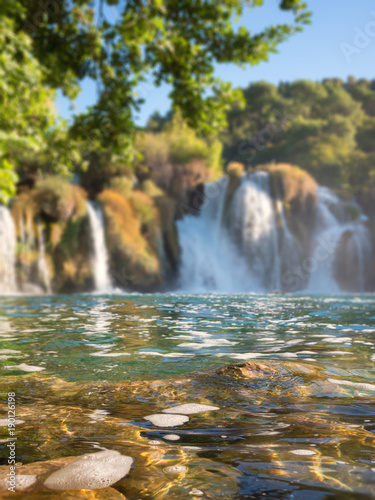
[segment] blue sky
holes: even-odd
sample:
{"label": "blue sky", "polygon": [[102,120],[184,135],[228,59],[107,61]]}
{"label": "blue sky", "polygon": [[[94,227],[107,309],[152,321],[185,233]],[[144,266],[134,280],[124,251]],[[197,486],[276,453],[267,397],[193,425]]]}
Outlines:
{"label": "blue sky", "polygon": [[[242,69],[233,64],[217,65],[217,76],[231,82],[236,87],[245,87],[251,82],[264,80],[277,84],[281,81],[290,81],[298,79],[320,80],[329,77],[338,77],[344,79],[351,75],[357,78],[375,79],[374,70],[375,40],[375,2],[371,0],[306,0],[313,14],[311,25],[306,26],[304,32],[296,34],[279,46],[278,54],[270,54],[269,61]],[[265,6],[253,9],[246,7],[241,23],[255,33],[272,24],[283,23],[291,20],[291,15],[278,9],[279,0],[265,0]],[[137,124],[144,125],[151,114],[157,110],[163,114],[171,107],[168,97],[169,89],[167,85],[157,89],[147,84],[139,87],[139,93],[146,101],[136,119]],[[94,84],[88,80],[82,83],[82,91],[75,104],[76,111],[81,111],[94,102],[96,93]],[[69,118],[72,114],[68,100],[59,94],[56,103],[58,112],[65,118]],[[371,35],[364,39],[355,38],[358,31],[364,32],[366,28]],[[356,50],[345,57],[342,44],[347,44],[346,51],[351,51],[350,45]]]}

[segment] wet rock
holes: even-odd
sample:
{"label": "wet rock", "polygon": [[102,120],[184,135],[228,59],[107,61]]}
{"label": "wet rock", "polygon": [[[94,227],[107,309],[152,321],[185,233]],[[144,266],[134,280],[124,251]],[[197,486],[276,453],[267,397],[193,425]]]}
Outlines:
{"label": "wet rock", "polygon": [[229,376],[235,378],[266,378],[271,375],[276,374],[276,370],[266,365],[260,363],[252,362],[245,362],[247,363],[234,364],[226,366],[215,371],[218,375],[222,375]]}
{"label": "wet rock", "polygon": [[66,490],[87,489],[92,490],[106,488],[120,480],[128,473],[133,462],[132,458],[121,454],[115,451],[107,450],[92,454],[86,454],[78,458],[63,468],[55,472],[47,478],[44,484],[48,488],[56,490]]}
{"label": "wet rock", "polygon": [[174,414],[179,414],[186,415],[204,412],[217,410],[221,409],[218,407],[208,405],[198,404],[183,404],[173,407],[167,408],[163,410],[162,409],[163,413]]}
{"label": "wet rock", "polygon": [[154,425],[158,427],[173,427],[181,425],[189,421],[189,417],[184,415],[176,414],[155,414],[144,417],[145,419],[150,421]]}

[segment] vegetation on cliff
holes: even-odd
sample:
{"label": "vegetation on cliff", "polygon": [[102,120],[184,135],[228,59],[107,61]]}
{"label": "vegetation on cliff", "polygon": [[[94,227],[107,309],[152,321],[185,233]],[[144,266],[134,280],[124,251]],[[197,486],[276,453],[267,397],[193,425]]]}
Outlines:
{"label": "vegetation on cliff", "polygon": [[[106,222],[107,242],[110,258],[112,273],[119,283],[126,288],[131,287],[142,290],[156,288],[161,282],[161,273],[160,262],[157,248],[151,246],[149,239],[153,236],[147,230],[150,218],[154,217],[153,223],[158,225],[152,229],[160,234],[159,224],[156,218],[152,201],[144,193],[133,195],[132,203],[120,194],[112,190],[105,190],[99,195],[98,199],[102,206]],[[142,218],[147,220],[146,226],[142,226]],[[136,203],[137,211],[132,208]],[[153,240],[154,245],[158,243]]]}
{"label": "vegetation on cliff", "polygon": [[[17,251],[17,279],[19,288],[26,291],[30,283],[37,285],[41,290],[46,289],[49,284],[55,292],[84,291],[91,290],[93,285],[90,258],[91,246],[86,208],[87,194],[82,188],[71,184],[57,177],[49,177],[36,183],[32,189],[25,189],[13,200],[12,211],[16,226],[18,246]],[[47,266],[50,283],[45,283],[45,277],[40,268],[41,260],[40,249],[42,239],[45,244],[45,261]]]}

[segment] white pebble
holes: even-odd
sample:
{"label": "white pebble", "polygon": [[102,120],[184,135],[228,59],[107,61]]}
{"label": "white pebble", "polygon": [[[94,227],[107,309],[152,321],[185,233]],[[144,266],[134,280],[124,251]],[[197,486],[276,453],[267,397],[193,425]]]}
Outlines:
{"label": "white pebble", "polygon": [[186,471],[188,469],[184,466],[171,466],[164,469],[164,472],[169,473],[181,473]]}
{"label": "white pebble", "polygon": [[304,449],[296,449],[298,450],[293,450],[289,452],[296,455],[306,456],[313,455],[317,454],[316,453],[316,452],[312,450]]}
{"label": "white pebble", "polygon": [[176,413],[185,415],[192,414],[209,411],[219,410],[220,408],[218,407],[206,405],[198,404],[184,404],[178,406],[167,408],[163,410],[162,409],[163,413],[174,414]]}
{"label": "white pebble", "polygon": [[19,490],[23,490],[28,488],[37,482],[37,475],[16,475],[15,477],[16,489]]}
{"label": "white pebble", "polygon": [[[16,491],[21,491],[26,489],[33,485],[37,482],[37,476],[35,475],[16,475],[15,478],[15,487]],[[0,479],[0,491],[7,491],[10,485],[8,479]]]}
{"label": "white pebble", "polygon": [[180,439],[180,436],[176,434],[168,434],[163,436],[164,439],[172,441],[176,441]]}
{"label": "white pebble", "polygon": [[25,364],[26,363],[22,363],[18,365],[9,365],[4,367],[5,369],[14,370],[19,370],[27,372],[36,372],[45,370],[45,368],[43,367],[34,366]]}
{"label": "white pebble", "polygon": [[66,466],[50,475],[45,482],[44,485],[51,489],[58,490],[72,490],[85,489],[92,490],[105,488],[110,486],[124,477],[129,471],[133,460],[131,457],[122,455],[116,451],[107,450],[96,453],[83,455]]}
{"label": "white pebble", "polygon": [[202,496],[205,494],[200,490],[194,489],[189,492],[189,495],[198,496]]}
{"label": "white pebble", "polygon": [[[5,419],[0,419],[0,427],[3,427],[1,426],[7,427],[8,425],[8,420],[7,418]],[[15,419],[15,421],[11,423],[15,423],[13,424],[18,425],[24,423],[24,421],[23,420]]]}
{"label": "white pebble", "polygon": [[189,417],[182,415],[160,414],[155,414],[144,417],[145,420],[149,420],[152,424],[158,427],[173,427],[181,425],[189,421]]}

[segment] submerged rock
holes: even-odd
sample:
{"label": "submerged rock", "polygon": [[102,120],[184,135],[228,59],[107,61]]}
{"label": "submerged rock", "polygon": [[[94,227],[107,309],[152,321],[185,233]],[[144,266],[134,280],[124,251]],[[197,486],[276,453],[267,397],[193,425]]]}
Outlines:
{"label": "submerged rock", "polygon": [[171,441],[176,441],[180,440],[180,436],[176,434],[167,434],[162,437],[165,439]]}
{"label": "submerged rock", "polygon": [[[37,482],[37,477],[34,473],[34,475],[30,474],[16,474],[15,477],[15,490],[18,491],[22,491],[28,489],[32,486]],[[8,488],[10,485],[6,477],[2,479],[0,479],[0,491],[8,491]]]}
{"label": "submerged rock", "polygon": [[204,412],[217,410],[221,409],[218,407],[200,404],[182,404],[184,405],[180,405],[173,407],[167,408],[163,410],[162,409],[163,413],[172,414],[179,414],[186,415]]}
{"label": "submerged rock", "polygon": [[44,485],[50,489],[61,490],[66,490],[87,489],[92,490],[106,488],[120,480],[128,473],[133,462],[132,458],[121,454],[115,451],[107,450],[92,454],[86,454],[80,457],[61,469],[55,472],[45,481]]}
{"label": "submerged rock", "polygon": [[173,427],[184,424],[189,421],[189,417],[179,414],[156,414],[150,415],[145,417],[144,416],[145,420],[149,420],[152,424],[158,427]]}
{"label": "submerged rock", "polygon": [[247,363],[234,364],[228,365],[215,371],[219,375],[223,375],[232,377],[237,378],[266,378],[271,375],[276,374],[276,370],[271,367],[264,364],[253,362],[245,362]]}

